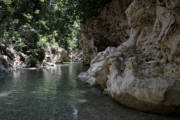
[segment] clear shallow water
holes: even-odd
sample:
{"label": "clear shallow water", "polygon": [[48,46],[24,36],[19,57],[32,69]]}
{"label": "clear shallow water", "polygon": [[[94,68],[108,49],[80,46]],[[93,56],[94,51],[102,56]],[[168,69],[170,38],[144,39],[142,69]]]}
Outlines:
{"label": "clear shallow water", "polygon": [[0,120],[180,120],[180,117],[164,116],[155,115],[136,111],[123,107],[112,100],[110,97],[104,96],[98,88],[92,88],[80,82],[77,78],[78,74],[83,71],[83,64],[75,63],[71,64],[59,65],[53,69],[47,70],[26,70],[18,71],[10,74],[0,74]]}

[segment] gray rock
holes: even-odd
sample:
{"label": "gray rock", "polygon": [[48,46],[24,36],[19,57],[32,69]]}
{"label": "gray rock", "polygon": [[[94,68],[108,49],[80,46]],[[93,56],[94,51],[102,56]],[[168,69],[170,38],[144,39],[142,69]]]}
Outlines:
{"label": "gray rock", "polygon": [[82,62],[83,60],[83,52],[81,51],[74,51],[76,52],[72,51],[70,55],[69,55],[72,63],[73,62]]}
{"label": "gray rock", "polygon": [[58,63],[69,62],[70,62],[70,58],[68,52],[64,49],[60,47],[56,46],[52,46],[48,48],[47,48],[45,52],[45,59],[43,61],[43,66],[49,65],[47,66],[53,66]]}
{"label": "gray rock", "polygon": [[[128,27],[130,30],[128,33],[129,38],[122,40],[118,47],[108,47],[105,51],[98,53],[95,57],[95,54],[91,61],[91,65],[88,71],[84,73],[80,74],[79,78],[84,81],[92,85],[98,84],[110,95],[116,100],[120,103],[132,108],[135,108],[140,110],[161,113],[173,113],[180,112],[180,52],[179,46],[180,40],[180,12],[177,8],[180,6],[180,2],[177,0],[170,0],[170,2],[163,0],[133,0],[131,4],[125,12],[127,17]],[[121,4],[113,5],[113,10],[121,6]],[[102,13],[106,14],[108,13],[105,8]],[[127,24],[122,20],[120,24]],[[115,0],[110,4],[106,6],[111,6]],[[115,29],[114,29],[115,32],[120,32]],[[91,31],[90,34],[94,37]],[[92,54],[87,52],[86,54]]]}
{"label": "gray rock", "polygon": [[22,67],[23,65],[23,61],[21,59],[23,56],[20,57],[20,53],[16,52],[12,47],[8,47],[5,45],[1,43],[0,44],[0,71],[4,71],[6,72],[10,71],[15,70]]}
{"label": "gray rock", "polygon": [[104,50],[109,46],[113,46],[116,47],[126,40],[129,36],[128,34],[129,32],[128,23],[125,15],[125,11],[128,6],[131,2],[133,0],[112,0],[112,2],[111,2],[105,6],[98,16],[88,19],[82,23],[81,22],[82,35],[81,46],[83,50],[83,62],[86,64],[90,64],[90,61],[96,56],[98,52],[100,52]]}

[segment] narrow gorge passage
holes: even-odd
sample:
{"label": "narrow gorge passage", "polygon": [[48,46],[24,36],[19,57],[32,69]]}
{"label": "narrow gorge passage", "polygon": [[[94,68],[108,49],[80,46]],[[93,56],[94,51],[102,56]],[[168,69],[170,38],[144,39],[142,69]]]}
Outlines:
{"label": "narrow gorge passage", "polygon": [[100,89],[94,87],[90,88],[86,85],[78,80],[77,77],[79,73],[85,70],[82,64],[78,63],[71,64],[58,65],[54,68],[47,70],[23,70],[14,72],[9,74],[5,74],[1,75],[0,86],[0,120],[179,120],[180,118],[176,117],[155,115],[128,109],[129,108],[124,107],[113,101],[110,97],[106,96],[101,93]]}

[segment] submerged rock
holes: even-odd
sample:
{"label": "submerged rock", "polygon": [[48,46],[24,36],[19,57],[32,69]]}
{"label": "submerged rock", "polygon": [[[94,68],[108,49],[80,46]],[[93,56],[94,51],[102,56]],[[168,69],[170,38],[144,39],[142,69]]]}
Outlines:
{"label": "submerged rock", "polygon": [[90,69],[86,72],[79,75],[80,79],[92,85],[98,84],[110,95],[116,100],[120,103],[132,108],[135,108],[140,110],[161,113],[180,113],[180,68],[179,55],[180,51],[179,47],[180,39],[180,10],[179,12],[180,2],[177,0],[173,0],[170,2],[163,0],[133,0],[132,4],[127,8],[126,13],[128,24],[130,29],[129,36],[131,36],[117,47],[108,47],[105,51],[98,53],[96,57],[95,56],[91,62]]}

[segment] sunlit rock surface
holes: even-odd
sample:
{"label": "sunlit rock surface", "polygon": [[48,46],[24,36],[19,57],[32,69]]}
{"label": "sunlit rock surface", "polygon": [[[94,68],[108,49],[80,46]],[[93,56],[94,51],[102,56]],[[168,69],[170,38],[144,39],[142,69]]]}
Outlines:
{"label": "sunlit rock surface", "polygon": [[[117,47],[108,47],[105,51],[101,52],[91,61],[91,67],[87,72],[79,74],[79,78],[84,81],[91,84],[91,85],[98,84],[110,95],[116,100],[120,103],[130,107],[145,111],[148,111],[162,113],[176,113],[180,112],[180,54],[179,44],[180,44],[180,0],[133,0],[130,6],[125,11],[127,17],[128,25],[130,30],[128,34],[129,38],[125,40]],[[114,9],[121,6],[119,5],[113,6],[113,10]],[[124,24],[123,20],[120,24]],[[111,4],[116,1],[113,0]],[[104,8],[103,12],[106,13]],[[113,29],[117,32],[119,31]]]}
{"label": "sunlit rock surface", "polygon": [[57,46],[52,46],[46,49],[46,51],[42,53],[44,57],[42,62],[37,58],[34,59],[37,60],[33,62],[35,62],[32,66],[32,56],[30,55],[25,54],[21,52],[17,52],[13,47],[5,45],[5,44],[0,43],[0,71],[8,72],[11,71],[23,68],[35,67],[38,68],[44,67],[55,66],[55,64],[59,63],[68,62],[70,61],[70,58],[68,52],[64,49]]}
{"label": "sunlit rock surface", "polygon": [[43,66],[47,66],[48,65],[53,66],[57,63],[69,62],[70,60],[70,58],[68,52],[64,49],[60,47],[56,46],[51,46],[50,48],[49,46],[45,52],[45,57],[43,61]]}
{"label": "sunlit rock surface", "polygon": [[23,56],[23,53],[17,52],[11,47],[9,47],[4,44],[0,43],[0,69],[1,73],[2,71],[6,72],[10,71],[15,70],[17,69],[25,66],[24,62],[26,61],[26,56]]}
{"label": "sunlit rock surface", "polygon": [[83,60],[83,52],[81,51],[74,51],[76,52],[72,51],[69,56],[71,60],[71,62],[82,62]]}

